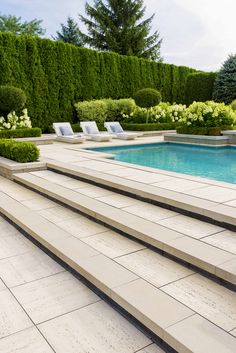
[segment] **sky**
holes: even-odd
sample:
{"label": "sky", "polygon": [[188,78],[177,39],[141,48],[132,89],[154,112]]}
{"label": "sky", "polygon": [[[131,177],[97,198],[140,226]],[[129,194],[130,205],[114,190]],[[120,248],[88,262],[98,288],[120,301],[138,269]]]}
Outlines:
{"label": "sky", "polygon": [[[163,39],[161,50],[162,56],[165,62],[173,64],[187,66],[206,71],[215,71],[219,69],[229,54],[236,54],[236,0],[143,0],[146,7],[146,17],[155,13],[155,17],[153,21],[153,31],[157,29]],[[35,18],[43,20],[43,26],[46,30],[46,36],[50,38],[53,35],[60,29],[60,24],[65,23],[68,16],[72,16],[76,21],[78,18],[78,14],[84,14],[85,0],[0,0],[0,13],[21,16],[23,20],[31,20]],[[93,0],[88,0],[88,3],[93,4]]]}

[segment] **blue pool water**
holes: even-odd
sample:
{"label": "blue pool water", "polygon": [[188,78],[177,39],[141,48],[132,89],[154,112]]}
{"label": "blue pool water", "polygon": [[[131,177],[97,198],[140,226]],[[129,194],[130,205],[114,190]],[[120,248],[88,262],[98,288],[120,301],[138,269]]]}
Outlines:
{"label": "blue pool water", "polygon": [[96,148],[91,150],[113,154],[115,160],[166,170],[171,171],[199,176],[231,183],[236,183],[236,148],[230,146],[224,147],[211,147],[188,145],[169,143],[158,143],[156,144],[139,145],[133,146],[111,147]]}

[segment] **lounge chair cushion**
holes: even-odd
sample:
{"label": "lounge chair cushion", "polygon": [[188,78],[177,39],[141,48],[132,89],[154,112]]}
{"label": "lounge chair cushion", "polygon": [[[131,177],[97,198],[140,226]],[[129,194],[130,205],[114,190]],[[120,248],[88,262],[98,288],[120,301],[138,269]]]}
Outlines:
{"label": "lounge chair cushion", "polygon": [[119,124],[111,124],[110,127],[113,133],[123,133],[124,132],[122,128]]}
{"label": "lounge chair cushion", "polygon": [[67,126],[60,126],[60,129],[62,136],[73,136],[73,132],[72,129],[71,129]]}
{"label": "lounge chair cushion", "polygon": [[98,130],[97,130],[96,126],[91,125],[87,125],[86,128],[87,133],[92,135],[95,134],[99,134]]}

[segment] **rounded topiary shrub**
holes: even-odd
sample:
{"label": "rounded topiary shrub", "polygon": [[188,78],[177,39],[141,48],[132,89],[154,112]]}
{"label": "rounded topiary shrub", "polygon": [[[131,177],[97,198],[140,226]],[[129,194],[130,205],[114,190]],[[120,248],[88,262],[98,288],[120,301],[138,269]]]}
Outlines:
{"label": "rounded topiary shrub", "polygon": [[22,109],[24,106],[26,102],[26,96],[23,90],[19,88],[11,86],[0,86],[0,112],[7,113],[14,111],[18,111]]}
{"label": "rounded topiary shrub", "polygon": [[134,98],[136,105],[143,108],[150,108],[157,105],[161,102],[161,94],[158,90],[151,88],[147,88],[139,90],[135,93],[133,98]]}
{"label": "rounded topiary shrub", "polygon": [[147,123],[148,123],[150,112],[150,108],[151,108],[158,105],[161,101],[161,94],[158,90],[151,88],[146,88],[140,90],[135,93],[133,98],[134,98],[136,105],[142,108],[146,108],[147,110],[146,124]]}

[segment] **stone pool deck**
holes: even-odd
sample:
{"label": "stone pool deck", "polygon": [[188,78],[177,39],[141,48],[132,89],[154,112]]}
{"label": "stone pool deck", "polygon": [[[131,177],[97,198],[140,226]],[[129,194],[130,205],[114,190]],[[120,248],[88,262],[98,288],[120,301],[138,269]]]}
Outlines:
{"label": "stone pool deck", "polygon": [[[236,236],[234,231],[236,212],[236,185],[229,184],[113,161],[105,155],[83,150],[81,145],[68,146],[62,143],[40,146],[43,163],[47,164],[48,170],[34,171],[28,170],[14,175],[15,182],[0,177],[0,212],[46,249],[72,268],[156,335],[179,353],[236,353]],[[161,349],[92,291],[34,245],[5,220],[1,218],[0,225],[0,317],[0,351],[6,353],[92,352],[101,353],[157,353],[167,351],[164,345]],[[127,144],[131,143],[117,140],[109,143],[86,142],[83,147],[91,147]],[[140,138],[133,143],[149,143],[162,141],[162,137]]]}

